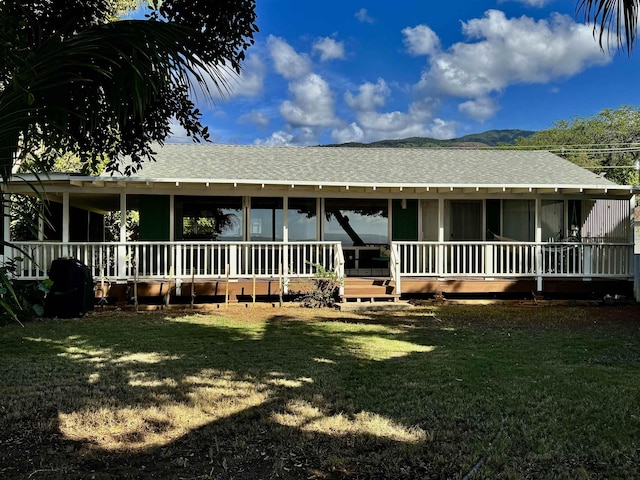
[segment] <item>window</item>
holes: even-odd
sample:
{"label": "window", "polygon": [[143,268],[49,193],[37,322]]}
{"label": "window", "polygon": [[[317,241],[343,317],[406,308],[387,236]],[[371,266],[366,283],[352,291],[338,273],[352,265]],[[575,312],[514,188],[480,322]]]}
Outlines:
{"label": "window", "polygon": [[535,241],[535,200],[503,200],[503,235],[508,238],[518,241]]}
{"label": "window", "polygon": [[283,237],[283,198],[261,197],[252,197],[251,202],[250,223],[249,227],[250,231],[250,240],[255,241],[282,241]]}
{"label": "window", "polygon": [[289,198],[288,203],[288,212],[287,216],[289,236],[289,240],[294,241],[314,241],[318,239],[317,230],[317,221],[316,212],[317,200],[314,198]]}
{"label": "window", "polygon": [[326,199],[325,204],[326,217],[324,221],[325,230],[324,239],[332,241],[339,241],[345,245],[361,246],[366,245],[380,245],[388,243],[388,201],[384,199]]}
{"label": "window", "polygon": [[561,200],[542,200],[540,213],[542,241],[547,241],[551,239],[555,241],[562,240],[565,236],[563,232],[564,228],[564,202]]}
{"label": "window", "polygon": [[176,222],[176,238],[186,240],[195,239],[229,241],[239,241],[243,240],[242,229],[242,197],[194,197],[180,196],[175,198]]}

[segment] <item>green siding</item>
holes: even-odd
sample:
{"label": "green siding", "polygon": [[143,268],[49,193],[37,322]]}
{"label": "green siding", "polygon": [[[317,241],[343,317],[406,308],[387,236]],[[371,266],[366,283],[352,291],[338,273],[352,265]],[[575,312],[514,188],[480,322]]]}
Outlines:
{"label": "green siding", "polygon": [[166,241],[170,240],[170,197],[167,195],[154,195],[150,196],[141,196],[139,199],[139,213],[140,217],[139,224],[139,239],[145,241]]}
{"label": "green siding", "polygon": [[406,208],[402,209],[402,201],[398,199],[394,199],[392,203],[392,240],[401,241],[409,241],[418,240],[418,201],[410,199],[406,201]]}

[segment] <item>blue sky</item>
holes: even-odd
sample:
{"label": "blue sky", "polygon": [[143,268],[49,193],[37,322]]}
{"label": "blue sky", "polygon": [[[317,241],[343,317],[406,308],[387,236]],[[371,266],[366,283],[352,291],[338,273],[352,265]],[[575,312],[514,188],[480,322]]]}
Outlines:
{"label": "blue sky", "polygon": [[[283,0],[257,0],[258,28],[255,45],[249,49],[241,78],[230,79],[232,91],[223,98],[197,102],[215,142],[228,144],[311,145],[354,141],[363,142],[417,136],[451,138],[492,129],[545,129],[558,120],[595,114],[603,109],[638,104],[636,87],[640,74],[637,53],[629,57],[626,52],[602,51],[589,28],[575,12],[576,0],[466,0],[452,2],[352,0],[314,2]],[[174,128],[174,141],[185,141],[178,127]]]}

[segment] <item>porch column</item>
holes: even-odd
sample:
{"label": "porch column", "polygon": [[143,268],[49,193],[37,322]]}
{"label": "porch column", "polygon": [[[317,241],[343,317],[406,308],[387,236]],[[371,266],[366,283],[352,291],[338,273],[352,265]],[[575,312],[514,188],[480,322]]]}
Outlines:
{"label": "porch column", "polygon": [[3,263],[6,259],[7,252],[10,251],[8,245],[11,240],[10,235],[10,203],[9,199],[11,194],[5,193],[2,194],[3,228],[3,247],[1,251],[0,259]]}
{"label": "porch column", "polygon": [[45,240],[44,235],[45,222],[44,221],[46,213],[46,209],[44,201],[40,204],[39,215],[37,221],[38,228],[37,233],[37,241],[42,242]]}
{"label": "porch column", "polygon": [[282,269],[283,293],[288,295],[288,288],[289,280],[288,276],[289,268],[289,261],[288,228],[285,215],[285,223],[283,226],[283,234],[282,259]]}
{"label": "porch column", "polygon": [[175,237],[175,198],[174,194],[169,194],[169,245],[168,249],[171,260],[170,266],[173,266],[175,278],[177,294],[181,294],[181,289],[182,277],[186,273],[182,271],[182,245],[174,245]]}
{"label": "porch column", "polygon": [[536,288],[538,292],[542,291],[543,286],[542,283],[543,282],[542,275],[542,245],[541,247],[542,238],[541,215],[540,216],[541,204],[541,200],[539,197],[535,199],[535,237],[534,239],[536,243],[536,262],[537,284]]}
{"label": "porch column", "polygon": [[120,221],[119,244],[117,248],[117,268],[116,277],[126,277],[126,248],[125,244],[126,240],[126,216],[127,212],[126,197],[126,193],[122,192],[120,195]]}
{"label": "porch column", "polygon": [[635,195],[630,199],[631,205],[631,240],[633,244],[633,249],[631,253],[631,269],[634,280],[634,297],[636,302],[640,302],[640,207],[635,207]]}
{"label": "porch column", "polygon": [[169,198],[169,216],[170,214],[169,223],[169,241],[174,243],[175,239],[175,195],[170,193]]}
{"label": "porch column", "polygon": [[62,256],[65,257],[69,256],[70,253],[68,245],[67,245],[70,240],[70,232],[69,228],[70,222],[70,206],[69,191],[64,191],[62,197],[62,245]]}
{"label": "porch column", "polygon": [[443,275],[444,269],[444,258],[445,224],[445,207],[444,209],[445,203],[444,198],[438,198],[438,238],[437,273],[439,275]]}
{"label": "porch column", "polygon": [[70,238],[69,231],[70,216],[69,197],[69,192],[64,191],[62,197],[63,201],[62,204],[63,208],[62,209],[62,243],[68,243]]}
{"label": "porch column", "polygon": [[322,241],[325,239],[324,234],[324,221],[323,221],[325,213],[325,199],[319,196],[316,203],[317,235],[317,240]]}

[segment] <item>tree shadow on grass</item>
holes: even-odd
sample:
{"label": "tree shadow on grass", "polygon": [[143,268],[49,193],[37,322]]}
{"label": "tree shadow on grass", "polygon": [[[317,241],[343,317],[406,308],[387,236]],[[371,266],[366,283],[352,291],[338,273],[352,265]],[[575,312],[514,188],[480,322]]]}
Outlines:
{"label": "tree shadow on grass", "polygon": [[[428,440],[431,428],[414,413],[408,416],[397,402],[412,376],[393,373],[418,359],[426,361],[432,350],[400,331],[390,333],[380,325],[358,325],[295,321],[285,316],[274,316],[265,323],[245,328],[231,322],[210,324],[205,320],[138,317],[114,330],[113,320],[88,319],[68,322],[63,328],[39,328],[37,337],[29,335],[28,327],[22,340],[26,353],[18,375],[28,375],[24,382],[9,373],[3,377],[3,402],[11,413],[3,424],[2,457],[4,478],[86,478],[89,473],[97,478],[190,478],[211,473],[214,478],[243,478],[374,477],[384,472],[411,471],[409,460]],[[360,357],[362,343],[380,337],[399,342],[402,350],[374,352],[377,358]],[[458,473],[459,466],[442,466],[447,473]],[[425,401],[419,394],[410,399],[417,405]]]}
{"label": "tree shadow on grass", "polygon": [[[434,324],[432,319],[421,320],[370,315],[344,323],[331,316],[307,322],[276,314],[265,323],[244,324],[233,320],[211,322],[204,317],[169,318],[143,315],[118,320],[98,317],[52,325],[36,325],[37,335],[30,334],[29,326],[15,348],[19,355],[11,356],[11,345],[3,358],[0,403],[5,419],[0,421],[0,474],[5,478],[242,478],[459,478],[474,465],[494,439],[500,418],[499,391],[469,397],[468,389],[482,390],[497,385],[467,378],[459,363],[451,362],[466,342],[493,342],[496,338],[466,337],[464,332]],[[487,368],[487,377],[493,373],[489,363],[477,357],[473,368]]]}

